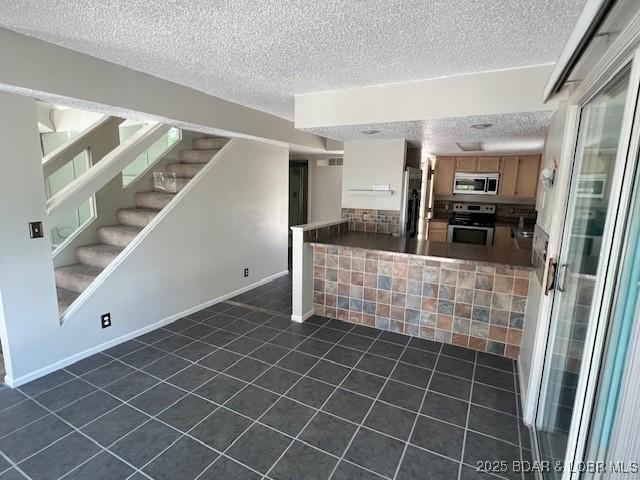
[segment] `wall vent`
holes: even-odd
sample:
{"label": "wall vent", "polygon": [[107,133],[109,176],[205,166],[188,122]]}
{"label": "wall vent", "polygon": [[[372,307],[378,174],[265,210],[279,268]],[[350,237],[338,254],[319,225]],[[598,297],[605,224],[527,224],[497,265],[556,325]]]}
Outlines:
{"label": "wall vent", "polygon": [[316,162],[316,166],[320,167],[335,166],[343,166],[343,159],[341,158],[330,158],[328,159],[318,159]]}

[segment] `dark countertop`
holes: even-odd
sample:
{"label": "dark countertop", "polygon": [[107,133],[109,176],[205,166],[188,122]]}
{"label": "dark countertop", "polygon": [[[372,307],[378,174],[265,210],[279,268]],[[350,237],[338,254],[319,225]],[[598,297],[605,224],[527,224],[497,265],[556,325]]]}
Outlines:
{"label": "dark countertop", "polygon": [[530,252],[518,249],[489,247],[455,243],[420,241],[403,237],[396,237],[386,234],[355,232],[348,232],[318,240],[309,243],[357,248],[430,257],[435,260],[450,259],[519,267],[532,268]]}

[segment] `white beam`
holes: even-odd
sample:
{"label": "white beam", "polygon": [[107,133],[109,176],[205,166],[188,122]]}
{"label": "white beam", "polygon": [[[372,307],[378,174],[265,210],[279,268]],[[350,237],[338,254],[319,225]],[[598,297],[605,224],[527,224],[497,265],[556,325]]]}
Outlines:
{"label": "white beam", "polygon": [[413,121],[467,116],[556,110],[555,104],[544,104],[543,99],[543,88],[554,65],[542,65],[515,69],[483,72],[409,82],[304,94],[295,96],[295,128],[305,128]]}

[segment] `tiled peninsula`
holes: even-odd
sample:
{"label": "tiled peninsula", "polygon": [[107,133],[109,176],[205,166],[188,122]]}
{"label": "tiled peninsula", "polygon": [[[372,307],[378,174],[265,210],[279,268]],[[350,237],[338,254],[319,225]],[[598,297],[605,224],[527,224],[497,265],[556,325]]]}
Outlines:
{"label": "tiled peninsula", "polygon": [[519,250],[412,240],[380,233],[343,232],[306,240],[313,254],[313,313],[341,320],[456,345],[517,359],[520,346],[531,268],[528,252]]}

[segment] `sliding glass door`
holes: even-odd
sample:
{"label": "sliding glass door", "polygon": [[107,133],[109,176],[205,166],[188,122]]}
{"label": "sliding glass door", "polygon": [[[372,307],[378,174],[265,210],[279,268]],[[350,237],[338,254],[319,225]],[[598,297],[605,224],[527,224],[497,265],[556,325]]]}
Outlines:
{"label": "sliding glass door", "polygon": [[[588,332],[592,323],[598,319],[597,300],[602,292],[596,291],[596,282],[606,268],[607,245],[603,242],[606,226],[616,215],[608,210],[611,196],[620,194],[612,189],[614,173],[619,166],[616,162],[625,162],[624,155],[618,155],[622,131],[630,79],[630,67],[617,75],[581,109],[562,247],[559,259],[556,292],[552,310],[551,323],[535,425],[540,457],[554,465],[563,463],[566,457],[572,419],[576,412],[577,389],[584,353],[590,351]],[[562,472],[552,469],[544,473],[545,479],[562,479]]]}

